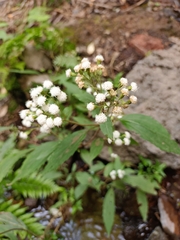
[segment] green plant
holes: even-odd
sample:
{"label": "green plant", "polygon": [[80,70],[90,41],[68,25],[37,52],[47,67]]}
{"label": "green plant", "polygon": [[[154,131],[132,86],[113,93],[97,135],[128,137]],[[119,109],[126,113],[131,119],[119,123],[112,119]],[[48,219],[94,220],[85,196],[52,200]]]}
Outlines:
{"label": "green plant", "polygon": [[11,240],[12,239],[22,239],[26,239],[26,237],[34,236],[38,236],[37,237],[42,235],[44,231],[44,226],[39,223],[38,223],[36,218],[33,217],[33,213],[26,213],[27,208],[23,207],[21,203],[13,203],[12,199],[7,201],[5,201],[1,202],[0,207],[0,235],[1,239],[5,239],[1,237],[6,237]]}
{"label": "green plant", "polygon": [[[49,20],[50,16],[46,13],[47,9],[44,7],[36,7],[30,11],[22,31],[20,27],[18,32],[14,34],[14,36],[6,34],[4,30],[0,33],[0,37],[4,40],[0,48],[0,56],[1,60],[0,64],[0,68],[1,86],[5,86],[8,91],[16,89],[20,89],[20,85],[18,81],[19,75],[28,74],[30,75],[33,74],[35,75],[45,71],[45,69],[40,69],[36,71],[32,69],[28,69],[25,63],[23,58],[25,50],[29,46],[36,48],[38,50],[44,51],[51,61],[59,57],[63,62],[67,57],[66,55],[68,51],[70,55],[74,55],[73,50],[75,49],[75,45],[70,40],[71,32],[67,29],[59,29],[50,25]],[[57,63],[58,67],[60,67],[60,63],[55,60],[55,64]]]}
{"label": "green plant", "polygon": [[[147,194],[156,194],[159,187],[159,183],[163,176],[163,167],[157,164],[154,168],[148,162],[147,173],[140,164],[139,171],[128,166],[120,160],[120,156],[114,153],[111,148],[113,144],[120,146],[124,145],[128,147],[132,140],[130,132],[126,131],[120,131],[116,129],[117,123],[121,122],[128,130],[136,133],[162,150],[173,153],[180,154],[180,149],[177,143],[171,139],[167,130],[159,123],[151,117],[140,114],[133,114],[125,115],[124,110],[137,102],[137,97],[132,94],[138,89],[136,83],[128,83],[128,79],[122,78],[114,81],[106,80],[103,76],[104,70],[102,55],[96,57],[94,65],[85,58],[72,70],[68,69],[66,72],[66,76],[62,74],[55,77],[54,82],[47,80],[43,83],[43,86],[37,86],[30,90],[31,99],[26,102],[27,109],[21,110],[20,115],[23,124],[27,131],[18,133],[20,137],[26,139],[34,129],[39,130],[43,135],[50,134],[56,136],[56,140],[42,143],[39,145],[31,147],[22,163],[15,172],[12,180],[9,185],[17,190],[26,196],[30,195],[37,197],[42,195],[46,196],[51,193],[49,187],[52,184],[52,189],[54,193],[60,191],[58,206],[61,206],[67,202],[73,204],[78,209],[80,201],[83,195],[88,188],[92,188],[99,192],[106,192],[103,204],[103,220],[109,235],[113,225],[115,209],[115,189],[124,189],[127,185],[136,189],[137,200],[143,220],[146,220],[148,215],[148,205]],[[77,152],[84,163],[82,169],[75,165],[68,171],[66,169],[66,162]],[[108,164],[103,163],[99,156],[105,144],[109,144],[111,151]],[[71,187],[64,186],[59,189],[56,184],[52,183],[56,178],[51,178],[54,171],[60,179],[72,184]],[[9,172],[13,172],[13,165],[17,160],[11,160],[8,168],[3,165],[1,167],[6,169],[1,180],[5,178]],[[44,191],[33,192],[31,187],[38,182],[45,185]],[[27,190],[18,188],[18,182],[21,183],[25,178],[30,186]],[[27,179],[27,176],[32,176],[33,173],[35,178],[33,182],[31,178]],[[147,164],[148,161],[143,160],[143,165]],[[43,183],[45,177],[50,179]],[[60,177],[56,172],[60,171]],[[60,87],[54,84],[59,83]],[[75,81],[71,80],[75,77]]]}

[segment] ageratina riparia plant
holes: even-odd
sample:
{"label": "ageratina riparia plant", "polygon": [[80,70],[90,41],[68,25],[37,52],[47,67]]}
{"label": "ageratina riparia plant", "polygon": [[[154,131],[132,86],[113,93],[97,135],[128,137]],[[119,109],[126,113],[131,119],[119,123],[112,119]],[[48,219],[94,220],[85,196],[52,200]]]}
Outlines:
{"label": "ageratina riparia plant", "polygon": [[[119,84],[114,87],[113,81],[106,81],[104,76],[105,68],[102,64],[104,60],[103,56],[97,55],[92,64],[87,58],[83,58],[80,63],[74,67],[74,72],[70,69],[66,70],[66,77],[74,77],[74,80],[78,87],[89,94],[93,96],[94,101],[90,102],[83,106],[88,110],[87,118],[94,119],[94,124],[98,126],[99,125],[106,122],[109,118],[114,123],[124,115],[123,110],[133,104],[137,102],[137,97],[133,95],[137,88],[137,84],[134,82],[128,83],[128,79],[124,78],[119,79]],[[45,80],[42,86],[38,86],[30,90],[30,94],[31,100],[26,101],[26,109],[20,111],[20,116],[22,120],[22,124],[26,127],[38,126],[41,133],[50,133],[51,129],[62,126],[64,120],[61,114],[61,110],[66,101],[68,101],[68,96],[59,86],[55,86],[51,80]],[[125,145],[129,145],[131,136],[129,132],[125,131],[123,134],[114,129],[112,138],[106,138],[109,144],[113,143],[118,146]],[[20,131],[19,136],[21,138],[28,139],[28,131],[24,132]],[[68,104],[72,104],[69,101]]]}

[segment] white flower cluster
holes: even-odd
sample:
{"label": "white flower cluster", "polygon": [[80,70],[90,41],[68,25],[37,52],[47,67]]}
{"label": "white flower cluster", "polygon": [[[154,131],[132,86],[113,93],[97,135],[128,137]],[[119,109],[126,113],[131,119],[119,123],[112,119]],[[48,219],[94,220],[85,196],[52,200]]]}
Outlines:
{"label": "white flower cluster", "polygon": [[[107,81],[102,77],[105,71],[105,67],[101,64],[104,60],[103,55],[97,55],[95,58],[95,63],[91,63],[87,58],[83,58],[80,63],[74,67],[74,71],[71,71],[71,69],[66,70],[66,77],[75,76],[75,81],[80,89],[85,88],[86,92],[94,96],[94,101],[87,104],[87,110],[94,116],[96,124],[100,124],[106,122],[109,116],[112,120],[122,117],[123,113],[123,109],[128,107],[132,103],[137,103],[137,97],[133,95],[130,95],[130,92],[135,92],[137,89],[137,84],[134,82],[128,85],[128,80],[125,78],[121,78],[119,81],[119,85],[115,87],[113,81]],[[95,109],[97,109],[99,113],[95,115],[91,113]]]}
{"label": "white flower cluster", "polygon": [[[67,97],[66,93],[61,90],[58,86],[54,86],[52,82],[49,80],[45,80],[43,84],[43,86],[37,86],[36,88],[32,88],[30,91],[30,95],[32,100],[27,100],[26,105],[27,109],[21,110],[19,114],[20,114],[20,118],[22,119],[22,124],[26,127],[31,127],[34,122],[37,122],[40,126],[40,132],[46,133],[50,132],[50,128],[58,127],[62,125],[62,119],[59,115],[60,111],[59,107],[60,103],[65,102],[67,98]],[[20,132],[19,135],[20,138],[27,138],[27,137],[24,132]]]}
{"label": "white flower cluster", "polygon": [[122,179],[125,175],[125,171],[121,169],[117,170],[116,172],[116,170],[112,170],[109,175],[110,175],[111,179],[114,180],[118,177],[120,179]]}
{"label": "white flower cluster", "polygon": [[127,131],[124,132],[124,134],[122,134],[118,131],[117,130],[113,131],[113,139],[108,138],[107,140],[110,145],[112,142],[117,146],[120,146],[124,144],[125,145],[130,145],[131,142],[130,137],[131,139],[131,134]]}

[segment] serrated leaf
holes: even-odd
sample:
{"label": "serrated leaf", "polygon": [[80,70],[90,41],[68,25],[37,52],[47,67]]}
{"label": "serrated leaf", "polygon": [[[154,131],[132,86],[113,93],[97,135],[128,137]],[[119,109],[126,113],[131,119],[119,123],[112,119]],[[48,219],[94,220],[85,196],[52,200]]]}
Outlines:
{"label": "serrated leaf", "polygon": [[85,130],[82,130],[75,132],[67,137],[59,143],[58,144],[53,152],[48,158],[48,163],[45,168],[43,172],[44,173],[54,170],[55,170],[68,159],[73,155],[78,148],[82,141],[85,139],[87,131]]}
{"label": "serrated leaf", "polygon": [[78,199],[82,196],[87,189],[88,187],[88,185],[82,184],[78,184],[80,185],[76,186],[74,193],[75,194],[75,198]]}
{"label": "serrated leaf", "polygon": [[73,94],[78,100],[84,103],[87,103],[94,102],[94,97],[90,94],[86,92],[80,91],[82,92]]}
{"label": "serrated leaf", "polygon": [[109,235],[110,235],[114,221],[115,211],[115,198],[114,191],[111,187],[106,194],[106,195],[103,202],[103,221],[105,225],[106,230],[108,234]]}
{"label": "serrated leaf", "polygon": [[157,147],[164,151],[177,154],[180,154],[180,148],[176,142],[170,138],[170,135],[166,128],[164,127],[157,121],[151,117],[141,114],[130,114],[123,116],[120,120],[124,126],[129,130],[135,131],[138,134],[144,139],[150,142],[156,146]]}
{"label": "serrated leaf", "polygon": [[85,172],[77,172],[76,174],[76,178],[79,183],[85,185],[89,185],[92,180],[92,177],[89,173]]}
{"label": "serrated leaf", "polygon": [[146,221],[147,220],[148,210],[148,204],[147,195],[143,192],[141,190],[137,189],[136,191],[136,195],[137,201],[140,206],[139,205],[139,210],[143,219],[143,221]]}
{"label": "serrated leaf", "polygon": [[110,118],[108,117],[106,122],[100,124],[100,128],[104,135],[111,139],[113,138],[113,131],[112,122]]}
{"label": "serrated leaf", "polygon": [[73,117],[73,121],[74,120],[78,123],[83,125],[84,124],[88,125],[93,123],[91,122],[93,121],[91,121],[88,119],[86,119],[88,118],[83,115],[81,115]]}

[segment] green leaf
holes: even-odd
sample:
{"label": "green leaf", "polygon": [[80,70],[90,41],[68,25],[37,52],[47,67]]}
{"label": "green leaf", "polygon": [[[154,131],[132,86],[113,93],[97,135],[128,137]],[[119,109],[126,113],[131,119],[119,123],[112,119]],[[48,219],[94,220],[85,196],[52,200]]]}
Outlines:
{"label": "green leaf", "polygon": [[140,206],[139,205],[139,210],[143,219],[143,221],[146,221],[147,220],[148,210],[148,204],[147,195],[142,191],[138,189],[137,188],[136,193],[137,201]]}
{"label": "green leaf", "polygon": [[104,176],[107,177],[108,177],[111,171],[114,170],[114,162],[110,162],[112,163],[108,163],[105,167],[104,172]]}
{"label": "green leaf", "polygon": [[12,169],[14,165],[17,161],[23,157],[27,156],[26,155],[30,150],[31,149],[20,150],[14,149],[12,152],[0,161],[0,169],[2,170],[0,176],[0,182],[2,181],[5,176],[6,178],[6,176]]}
{"label": "green leaf", "polygon": [[89,173],[85,172],[77,172],[76,174],[76,178],[79,183],[83,185],[89,185],[92,180],[92,177]]}
{"label": "green leaf", "polygon": [[38,71],[27,69],[22,70],[18,69],[10,69],[9,71],[12,73],[26,74],[31,75],[31,74],[33,75],[37,75],[40,73]]}
{"label": "green leaf", "polygon": [[111,187],[106,194],[106,195],[103,202],[103,219],[107,233],[109,234],[107,235],[110,235],[114,221],[115,211],[115,198],[114,191]]}
{"label": "green leaf", "polygon": [[34,151],[31,152],[24,161],[21,168],[19,170],[18,168],[18,173],[14,180],[13,179],[13,183],[19,179],[21,178],[25,178],[33,173],[33,172],[38,171],[41,166],[46,162],[49,155],[55,150],[58,145],[59,147],[59,142],[55,142],[49,142],[43,143],[35,148]]}
{"label": "green leaf", "polygon": [[91,166],[89,170],[89,172],[93,173],[93,174],[98,171],[103,169],[104,168],[104,164],[101,162],[99,160],[96,164]]}
{"label": "green leaf", "polygon": [[74,120],[78,123],[84,125],[84,124],[89,125],[90,124],[91,126],[92,123],[93,122],[88,119],[86,119],[88,118],[83,115],[80,115],[78,116],[73,117],[73,121]]}
{"label": "green leaf", "polygon": [[22,229],[26,230],[27,229],[24,223],[15,217],[12,213],[8,212],[0,212],[0,226],[2,226],[2,224],[6,226],[8,229],[8,230],[19,229],[23,230]]}
{"label": "green leaf", "polygon": [[29,23],[30,22],[35,22],[33,21],[42,22],[47,22],[50,18],[51,17],[47,14],[46,13],[47,9],[44,7],[37,7],[33,8],[33,9],[29,11],[29,15],[27,19]]}
{"label": "green leaf", "polygon": [[103,123],[100,124],[100,128],[104,135],[105,135],[109,138],[112,139],[113,137],[113,131],[112,122],[110,118],[108,117],[107,121]]}
{"label": "green leaf", "polygon": [[17,135],[15,134],[11,134],[11,135],[7,141],[5,142],[0,150],[0,161],[2,161],[3,157],[8,155],[10,152],[15,146],[15,142]]}
{"label": "green leaf", "polygon": [[103,145],[104,141],[102,139],[98,138],[94,140],[91,145],[90,151],[88,151],[84,149],[81,152],[81,156],[84,161],[89,165],[91,165],[93,160],[99,155],[103,147]]}
{"label": "green leaf", "polygon": [[101,153],[104,143],[104,142],[102,138],[96,138],[92,143],[91,145],[90,152],[92,158],[94,159]]}
{"label": "green leaf", "polygon": [[87,189],[88,187],[88,185],[82,184],[78,184],[80,185],[76,186],[74,194],[75,194],[75,198],[78,199],[82,196]]}
{"label": "green leaf", "polygon": [[62,164],[72,156],[78,148],[82,141],[85,139],[87,131],[85,130],[81,130],[76,132],[68,136],[57,145],[56,146],[55,151],[54,149],[52,153],[48,158],[48,163],[45,168],[43,172],[44,173],[54,170],[55,170]]}
{"label": "green leaf", "polygon": [[146,193],[152,194],[156,195],[157,193],[155,189],[160,187],[159,186],[156,181],[151,182],[150,180],[145,178],[144,176],[140,175],[125,175],[123,179],[123,183],[124,181],[125,183],[130,185],[130,186],[139,188],[142,191]]}
{"label": "green leaf", "polygon": [[86,92],[81,90],[81,92],[73,94],[78,100],[84,103],[94,102],[94,97],[90,94]]}
{"label": "green leaf", "polygon": [[141,114],[130,114],[122,117],[120,121],[121,121],[124,126],[129,130],[135,131],[137,133],[144,139],[150,142],[160,149],[171,153],[180,154],[180,148],[177,143],[170,138],[170,135],[166,129],[159,122],[152,118],[148,116]]}

